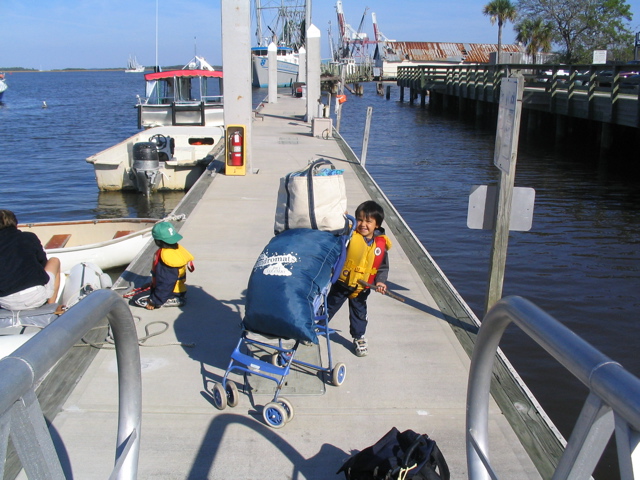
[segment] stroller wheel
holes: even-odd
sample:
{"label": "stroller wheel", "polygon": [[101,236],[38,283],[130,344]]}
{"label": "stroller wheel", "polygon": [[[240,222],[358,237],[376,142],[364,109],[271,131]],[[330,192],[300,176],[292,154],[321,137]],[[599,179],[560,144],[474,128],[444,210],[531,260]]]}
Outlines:
{"label": "stroller wheel", "polygon": [[280,403],[276,402],[271,402],[264,406],[263,411],[263,417],[268,426],[275,428],[281,428],[285,425],[287,417],[287,413],[284,407]]}
{"label": "stroller wheel", "polygon": [[281,404],[284,408],[286,412],[286,421],[287,423],[293,419],[294,417],[294,411],[293,406],[290,401],[289,402],[286,398],[280,397],[276,401]]}
{"label": "stroller wheel", "polygon": [[341,386],[344,381],[346,377],[346,365],[343,363],[337,363],[332,371],[332,384],[335,386]]}
{"label": "stroller wheel", "polygon": [[220,383],[215,383],[213,389],[213,402],[215,407],[220,410],[224,410],[227,405],[227,395],[224,389]]}
{"label": "stroller wheel", "polygon": [[238,389],[235,383],[231,380],[227,380],[226,385],[226,390],[227,404],[229,407],[233,407],[237,406],[239,400]]}

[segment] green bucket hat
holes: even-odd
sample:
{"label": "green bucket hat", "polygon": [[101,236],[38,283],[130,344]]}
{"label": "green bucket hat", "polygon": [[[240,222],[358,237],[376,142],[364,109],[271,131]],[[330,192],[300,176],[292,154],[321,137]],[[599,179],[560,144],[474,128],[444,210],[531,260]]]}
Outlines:
{"label": "green bucket hat", "polygon": [[160,222],[155,224],[152,230],[152,235],[154,239],[163,241],[168,244],[174,244],[178,242],[183,238],[180,234],[176,232],[175,227],[169,222]]}

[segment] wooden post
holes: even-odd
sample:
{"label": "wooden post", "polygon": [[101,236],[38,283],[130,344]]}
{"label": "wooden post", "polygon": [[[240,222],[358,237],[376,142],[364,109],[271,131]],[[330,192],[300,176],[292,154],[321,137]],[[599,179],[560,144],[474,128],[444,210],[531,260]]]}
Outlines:
{"label": "wooden post", "polygon": [[489,274],[485,307],[485,314],[502,297],[502,293],[506,261],[512,200],[517,158],[518,136],[520,124],[524,83],[524,77],[503,78],[500,90],[500,102],[494,156],[494,163],[500,170],[500,176],[498,192],[498,203],[496,208]]}

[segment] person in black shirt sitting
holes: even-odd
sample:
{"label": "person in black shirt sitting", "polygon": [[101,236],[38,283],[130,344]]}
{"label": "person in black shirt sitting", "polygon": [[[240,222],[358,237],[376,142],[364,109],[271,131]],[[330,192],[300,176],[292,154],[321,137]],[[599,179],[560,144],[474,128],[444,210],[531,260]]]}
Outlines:
{"label": "person in black shirt sitting", "polygon": [[17,227],[17,218],[12,211],[0,209],[0,267],[0,307],[11,310],[22,310],[39,307],[46,303],[56,303],[60,282],[60,260],[55,257],[48,259],[40,241],[34,233],[20,231]]}

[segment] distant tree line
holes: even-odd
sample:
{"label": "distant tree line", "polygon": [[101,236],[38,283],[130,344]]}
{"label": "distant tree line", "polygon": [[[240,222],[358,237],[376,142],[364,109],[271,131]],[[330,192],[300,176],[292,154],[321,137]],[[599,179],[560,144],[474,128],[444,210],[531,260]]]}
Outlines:
{"label": "distant tree line", "polygon": [[483,13],[489,17],[492,24],[498,23],[498,59],[502,48],[502,29],[507,22],[513,23],[517,35],[516,40],[525,46],[525,50],[535,58],[536,53],[556,53],[558,62],[569,64],[591,63],[593,50],[607,50],[607,60],[615,62],[625,62],[634,59],[634,49],[635,37],[630,25],[632,15],[630,7],[625,0],[518,0],[514,3],[509,0],[492,0],[483,7]]}

